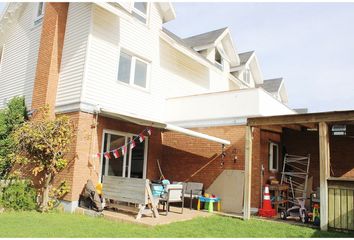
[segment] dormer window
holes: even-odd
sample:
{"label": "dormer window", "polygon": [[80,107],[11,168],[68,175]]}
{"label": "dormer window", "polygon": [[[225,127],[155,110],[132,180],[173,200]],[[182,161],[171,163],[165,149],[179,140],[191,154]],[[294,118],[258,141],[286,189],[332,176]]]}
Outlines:
{"label": "dormer window", "polygon": [[215,62],[220,69],[223,70],[223,59],[218,49],[215,49]]}
{"label": "dormer window", "polygon": [[145,24],[147,23],[147,2],[134,2],[133,13],[132,13],[134,17],[140,21]]}
{"label": "dormer window", "polygon": [[245,69],[243,73],[243,78],[244,82],[247,82],[245,83],[250,84],[250,70],[249,69]]}
{"label": "dormer window", "polygon": [[42,21],[44,14],[44,8],[45,10],[44,2],[38,2],[37,5],[35,16],[34,26],[35,25],[37,25],[42,22]]}

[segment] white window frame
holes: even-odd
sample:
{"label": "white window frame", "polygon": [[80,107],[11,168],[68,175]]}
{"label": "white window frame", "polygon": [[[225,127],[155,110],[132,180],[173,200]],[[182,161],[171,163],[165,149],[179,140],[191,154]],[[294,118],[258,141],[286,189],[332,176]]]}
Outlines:
{"label": "white window frame", "polygon": [[[127,143],[128,138],[136,137],[138,135],[114,130],[107,129],[103,129],[102,139],[102,143],[101,147],[102,151],[100,159],[100,163],[99,180],[101,183],[102,179],[102,175],[104,155],[103,153],[109,150],[109,145],[107,140],[107,145],[105,150],[104,147],[105,134],[108,134],[108,138],[110,139],[112,134],[121,136],[125,137],[125,145],[127,145]],[[132,150],[129,145],[127,147],[127,151],[129,151],[129,157],[127,160],[127,154],[124,154],[123,159],[123,168],[122,177],[125,177],[130,178],[130,177]],[[145,136],[144,143],[145,144],[144,149],[144,153],[143,174],[143,179],[146,179],[147,171],[147,165],[148,147],[148,143],[149,139],[148,136]],[[108,171],[109,163],[110,159],[105,159],[106,162],[104,171],[104,175],[108,175]],[[128,176],[124,176],[126,175],[126,164],[128,160]]]}
{"label": "white window frame", "polygon": [[142,12],[134,6],[135,2],[132,2],[132,6],[131,8],[133,13],[137,14],[141,17],[145,19],[145,23],[141,21],[135,17],[133,15],[133,18],[137,20],[140,23],[147,26],[148,24],[149,9],[150,5],[149,2],[146,2],[146,14]]}
{"label": "white window frame", "polygon": [[249,68],[247,68],[245,69],[243,75],[244,73],[243,78],[244,82],[248,84],[249,86],[251,83],[251,72]]}
{"label": "white window frame", "polygon": [[[280,156],[279,148],[279,144],[274,142],[269,142],[269,170],[275,172],[277,172],[279,169],[279,154]],[[276,168],[277,169],[273,168],[273,154],[274,156],[273,147],[276,146],[277,148],[277,159]]]}
{"label": "white window frame", "polygon": [[[119,53],[118,62],[117,81],[121,84],[132,86],[145,91],[148,91],[150,82],[150,62],[147,61],[131,53],[131,52],[124,49],[121,49]],[[127,54],[127,55],[131,56],[132,60],[131,59],[130,74],[129,83],[126,83],[120,80],[119,79],[119,71],[120,59],[121,53]],[[134,83],[135,73],[136,60],[138,60],[146,64],[147,65],[146,74],[146,86],[144,87],[138,85]]]}
{"label": "white window frame", "polygon": [[[35,14],[34,23],[35,26],[40,24],[42,22],[41,20],[43,19],[45,11],[45,2],[37,2],[35,10]],[[42,3],[43,4],[42,9],[42,14],[40,15],[36,15],[38,14],[38,10],[39,6]]]}

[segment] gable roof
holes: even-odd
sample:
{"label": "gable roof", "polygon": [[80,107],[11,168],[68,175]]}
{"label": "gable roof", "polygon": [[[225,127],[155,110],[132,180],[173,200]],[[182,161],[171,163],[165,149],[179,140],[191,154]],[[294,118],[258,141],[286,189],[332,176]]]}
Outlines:
{"label": "gable roof", "polygon": [[250,52],[246,52],[238,54],[240,59],[240,63],[241,65],[246,64],[254,53],[254,51],[248,51]]}
{"label": "gable roof", "polygon": [[261,87],[268,92],[273,93],[277,93],[279,90],[283,81],[283,78],[274,78],[276,79],[272,79],[264,80],[263,84],[258,85],[258,87]]}
{"label": "gable roof", "polygon": [[196,35],[186,38],[183,39],[184,42],[191,47],[194,47],[208,45],[213,43],[226,31],[227,27],[226,27],[219,29]]}
{"label": "gable roof", "polygon": [[174,40],[178,43],[184,46],[185,47],[193,49],[184,41],[184,40],[175,34],[163,27],[162,30],[165,33]]}

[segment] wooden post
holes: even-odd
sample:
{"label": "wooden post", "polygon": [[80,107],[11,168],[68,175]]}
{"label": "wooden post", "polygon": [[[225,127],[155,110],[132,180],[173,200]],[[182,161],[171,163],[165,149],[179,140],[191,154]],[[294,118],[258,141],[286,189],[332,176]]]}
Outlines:
{"label": "wooden post", "polygon": [[320,219],[321,217],[320,224],[321,230],[327,231],[328,227],[328,187],[327,180],[330,175],[330,156],[329,135],[328,126],[326,122],[319,122],[319,150],[320,160],[319,158],[320,164]]}
{"label": "wooden post", "polygon": [[250,219],[251,198],[251,186],[252,166],[252,127],[250,126],[246,126],[245,145],[245,167],[244,196],[244,209],[243,216],[244,220],[246,220]]}

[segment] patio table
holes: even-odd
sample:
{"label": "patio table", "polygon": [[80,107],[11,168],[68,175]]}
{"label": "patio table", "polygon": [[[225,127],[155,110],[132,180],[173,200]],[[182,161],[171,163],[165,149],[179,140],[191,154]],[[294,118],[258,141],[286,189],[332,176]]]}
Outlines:
{"label": "patio table", "polygon": [[219,197],[214,197],[216,198],[200,196],[199,195],[198,200],[197,210],[200,210],[200,202],[205,202],[205,209],[208,209],[208,212],[213,212],[213,206],[216,201],[217,205],[217,211],[220,211],[221,207],[221,198]]}

